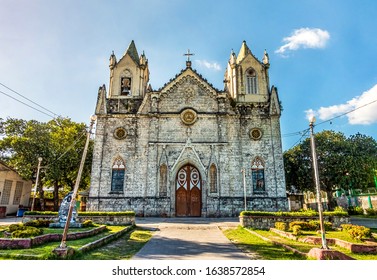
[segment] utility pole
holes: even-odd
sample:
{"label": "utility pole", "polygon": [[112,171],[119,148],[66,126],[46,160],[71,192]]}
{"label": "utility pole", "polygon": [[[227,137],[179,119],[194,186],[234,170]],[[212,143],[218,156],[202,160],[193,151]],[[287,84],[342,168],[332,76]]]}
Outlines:
{"label": "utility pole", "polygon": [[64,229],[61,243],[59,247],[63,249],[67,248],[66,243],[66,239],[70,223],[72,216],[73,209],[75,205],[76,201],[76,197],[78,190],[84,165],[88,148],[92,128],[96,119],[95,115],[91,116],[91,121],[89,129],[87,132],[87,136],[85,145],[81,160],[81,161],[77,177],[74,188],[70,205],[67,216],[66,223]]}
{"label": "utility pole", "polygon": [[41,168],[42,157],[38,157],[38,163],[36,179],[35,188],[34,194],[31,207],[31,211],[35,210],[34,209],[36,193],[37,193],[37,189],[39,180],[40,167]]}
{"label": "utility pole", "polygon": [[243,174],[243,180],[244,196],[244,210],[247,211],[247,199],[246,186],[245,171],[245,169],[242,169],[241,171]]}
{"label": "utility pole", "polygon": [[310,120],[309,126],[310,128],[310,139],[312,155],[312,160],[314,172],[316,190],[317,198],[318,210],[319,214],[320,226],[322,245],[321,249],[329,249],[327,245],[327,241],[326,241],[324,225],[323,216],[323,210],[321,198],[320,188],[320,184],[318,166],[317,159],[315,142],[313,129],[314,127],[315,118],[313,115]]}

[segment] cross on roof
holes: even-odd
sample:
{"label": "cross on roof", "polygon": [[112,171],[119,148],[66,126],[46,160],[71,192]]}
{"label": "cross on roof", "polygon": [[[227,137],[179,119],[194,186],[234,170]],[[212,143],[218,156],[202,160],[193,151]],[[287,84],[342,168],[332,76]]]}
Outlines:
{"label": "cross on roof", "polygon": [[184,56],[187,56],[187,61],[190,61],[190,56],[192,56],[196,54],[190,53],[190,52],[189,48],[188,51],[185,55],[184,53]]}

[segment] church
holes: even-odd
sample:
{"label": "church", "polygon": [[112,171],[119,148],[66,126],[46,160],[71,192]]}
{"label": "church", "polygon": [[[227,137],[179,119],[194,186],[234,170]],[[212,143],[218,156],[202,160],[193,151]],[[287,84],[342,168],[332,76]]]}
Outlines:
{"label": "church", "polygon": [[182,217],[221,217],[238,216],[242,210],[284,211],[288,209],[286,193],[280,125],[281,105],[276,87],[270,86],[268,70],[270,66],[268,54],[264,53],[261,61],[256,58],[244,40],[238,54],[231,51],[224,77],[224,90],[217,89],[192,67],[189,51],[183,70],[159,89],[154,90],[149,82],[148,60],[144,52],[140,56],[133,40],[119,61],[113,52],[109,59],[110,77],[108,89],[104,85],[99,88],[95,113],[97,117],[92,167],[91,182],[87,207],[87,211],[135,211],[137,216]]}

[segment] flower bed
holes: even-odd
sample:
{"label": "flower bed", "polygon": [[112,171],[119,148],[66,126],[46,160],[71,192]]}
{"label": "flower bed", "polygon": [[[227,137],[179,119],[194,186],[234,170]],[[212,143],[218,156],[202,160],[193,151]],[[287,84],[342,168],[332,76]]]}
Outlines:
{"label": "flower bed", "polygon": [[[327,244],[330,245],[337,245],[337,246],[345,248],[349,250],[353,253],[377,253],[377,244],[357,244],[339,239],[337,238],[326,238]],[[270,232],[271,231],[281,236],[294,240],[301,242],[321,245],[322,241],[321,237],[312,236],[300,237],[296,236],[289,232],[282,231],[275,228],[270,228]]]}
{"label": "flower bed", "polygon": [[[288,224],[293,221],[303,221],[308,222],[312,220],[319,220],[318,213],[313,211],[307,212],[267,212],[249,211],[241,212],[240,218],[240,224],[244,227],[249,227],[257,229],[263,229],[267,230],[274,227],[276,222],[284,222]],[[350,217],[342,212],[327,212],[324,216],[324,221],[332,223],[333,227],[340,227],[341,224],[345,224],[350,223]]]}
{"label": "flower bed", "polygon": [[[124,212],[79,212],[76,221],[78,223],[82,223],[87,220],[91,220],[94,223],[108,225],[135,225],[135,213],[132,211],[126,211]],[[23,218],[23,222],[26,222],[32,220],[40,219],[51,220],[51,219],[58,220],[58,212],[36,212],[38,211],[33,212],[29,211],[24,214]]]}
{"label": "flower bed", "polygon": [[[32,238],[0,238],[0,249],[24,249],[31,248],[34,246],[40,245],[48,242],[55,241],[60,241],[62,238],[62,234],[55,233],[57,234],[47,234],[36,236]],[[97,228],[90,230],[81,232],[67,233],[67,240],[74,240],[91,236],[93,236],[107,229],[104,225]]]}

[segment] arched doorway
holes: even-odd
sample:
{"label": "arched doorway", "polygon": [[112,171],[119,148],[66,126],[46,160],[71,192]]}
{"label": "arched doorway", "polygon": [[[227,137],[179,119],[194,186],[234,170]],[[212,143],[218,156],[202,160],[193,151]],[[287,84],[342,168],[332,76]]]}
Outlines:
{"label": "arched doorway", "polygon": [[178,172],[176,178],[176,216],[178,217],[182,216],[197,217],[201,217],[201,206],[202,202],[201,187],[201,178],[198,169],[193,166],[189,164],[182,167]]}

